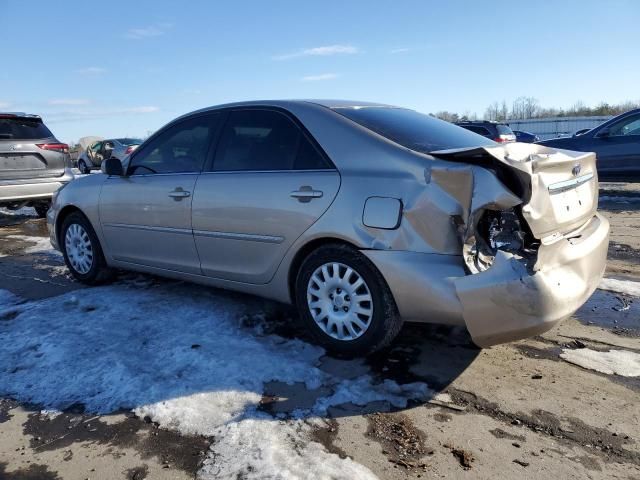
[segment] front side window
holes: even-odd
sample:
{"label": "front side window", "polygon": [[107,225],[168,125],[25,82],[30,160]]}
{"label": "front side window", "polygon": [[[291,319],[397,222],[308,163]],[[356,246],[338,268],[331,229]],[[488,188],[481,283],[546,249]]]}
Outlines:
{"label": "front side window", "polygon": [[94,152],[94,153],[100,151],[102,147],[102,142],[98,142],[94,144],[90,147],[90,150]]}
{"label": "front side window", "polygon": [[200,172],[206,160],[209,148],[220,120],[220,114],[215,113],[184,120],[166,129],[139,150],[133,157],[128,169],[128,174],[183,173]]}
{"label": "front side window", "polygon": [[428,153],[440,150],[495,145],[495,143],[464,128],[409,109],[389,107],[342,107],[333,109],[338,113],[374,132],[402,146],[419,152]]}
{"label": "front side window", "polygon": [[213,166],[214,171],[262,171],[324,169],[329,167],[323,157],[305,136],[300,128],[285,115],[279,112],[267,110],[238,110],[231,112],[222,133]]}
{"label": "front side window", "polygon": [[621,136],[636,135],[640,135],[640,116],[633,116],[628,118],[621,121],[610,128],[610,136]]}

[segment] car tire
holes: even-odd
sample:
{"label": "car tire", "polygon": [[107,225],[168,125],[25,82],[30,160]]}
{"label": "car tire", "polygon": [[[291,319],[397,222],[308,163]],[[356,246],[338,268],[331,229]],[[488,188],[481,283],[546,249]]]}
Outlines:
{"label": "car tire", "polygon": [[41,203],[35,204],[33,208],[35,209],[36,213],[39,218],[46,218],[48,210],[49,210],[51,203],[49,202],[43,202]]}
{"label": "car tire", "polygon": [[81,159],[81,160],[78,161],[78,168],[82,174],[89,174],[90,172],[90,168],[86,165],[85,161]]}
{"label": "car tire", "polygon": [[60,232],[59,243],[66,265],[74,277],[81,282],[90,285],[95,285],[103,283],[111,279],[114,272],[107,266],[101,246],[93,228],[87,218],[79,212],[73,212],[64,219]]}
{"label": "car tire", "polygon": [[333,353],[345,356],[357,356],[369,354],[390,344],[400,331],[403,323],[391,292],[382,275],[367,257],[357,250],[349,246],[340,244],[329,244],[321,247],[311,253],[303,262],[297,274],[295,286],[295,299],[301,323],[316,342]]}

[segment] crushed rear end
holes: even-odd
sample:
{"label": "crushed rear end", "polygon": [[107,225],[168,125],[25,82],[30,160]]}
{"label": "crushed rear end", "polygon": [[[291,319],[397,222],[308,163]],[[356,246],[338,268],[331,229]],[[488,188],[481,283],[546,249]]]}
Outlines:
{"label": "crushed rear end", "polygon": [[475,343],[483,347],[515,340],[542,333],[573,313],[586,301],[599,284],[605,269],[608,244],[609,225],[606,219],[597,213],[598,189],[595,154],[558,150],[538,145],[515,143],[502,146],[432,152],[432,156],[461,164],[450,167],[432,169],[431,177],[464,207],[454,219],[462,245],[462,251],[467,275],[453,279],[465,323]]}

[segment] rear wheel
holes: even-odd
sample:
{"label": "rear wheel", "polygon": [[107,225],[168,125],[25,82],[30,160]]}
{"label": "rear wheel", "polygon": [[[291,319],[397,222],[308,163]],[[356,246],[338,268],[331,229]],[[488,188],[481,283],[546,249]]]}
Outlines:
{"label": "rear wheel", "polygon": [[39,218],[45,218],[50,207],[51,203],[49,202],[42,202],[35,205],[34,204],[34,208]]}
{"label": "rear wheel", "polygon": [[78,162],[78,168],[82,174],[88,174],[90,173],[90,169],[87,165],[85,161],[82,159],[81,158]]}
{"label": "rear wheel", "polygon": [[93,228],[85,216],[78,212],[73,212],[64,219],[61,230],[59,243],[63,253],[66,265],[77,280],[90,285],[102,283],[111,278],[112,272],[107,265],[98,239]]}
{"label": "rear wheel", "polygon": [[324,246],[311,253],[304,261],[297,276],[296,285],[296,302],[302,323],[317,342],[332,352],[348,355],[362,355],[381,349],[390,343],[398,333],[402,325],[393,297],[383,277],[375,267],[362,253],[348,246],[336,244]]}

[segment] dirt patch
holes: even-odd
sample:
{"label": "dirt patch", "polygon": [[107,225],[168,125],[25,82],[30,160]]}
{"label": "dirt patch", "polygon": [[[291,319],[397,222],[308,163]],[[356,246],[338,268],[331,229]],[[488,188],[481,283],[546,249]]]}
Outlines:
{"label": "dirt patch", "polygon": [[341,449],[334,444],[338,433],[338,422],[333,419],[325,420],[326,426],[324,427],[315,428],[312,433],[312,440],[321,444],[325,447],[328,452],[336,454],[343,459],[349,456]]}
{"label": "dirt patch", "polygon": [[30,446],[37,451],[65,449],[76,443],[88,443],[137,449],[143,459],[157,457],[165,465],[174,467],[194,475],[199,470],[210,444],[210,440],[204,437],[194,436],[185,436],[178,433],[162,429],[148,420],[144,421],[129,413],[119,422],[105,422],[100,417],[81,413],[81,406],[77,406],[53,418],[37,413],[30,414],[24,425],[24,435],[31,435]]}
{"label": "dirt patch", "polygon": [[428,466],[419,460],[426,454],[434,453],[425,447],[425,434],[416,428],[407,416],[401,413],[374,413],[366,417],[370,426],[365,434],[374,439],[382,445],[384,453],[391,462],[407,469],[424,469]]}
{"label": "dirt patch", "polygon": [[147,464],[142,466],[127,470],[125,473],[127,480],[142,480],[146,479],[148,474],[148,469],[149,471]]}
{"label": "dirt patch", "polygon": [[467,450],[462,449],[449,444],[445,444],[444,447],[449,449],[454,457],[458,460],[462,468],[469,471],[472,467],[472,464],[475,460],[473,453]]}
{"label": "dirt patch", "polygon": [[526,440],[525,436],[523,435],[517,435],[511,434],[499,428],[497,428],[489,431],[495,438],[502,439],[516,440],[521,442],[525,442]]}
{"label": "dirt patch", "polygon": [[32,464],[25,468],[9,472],[6,471],[7,465],[6,463],[0,463],[0,479],[5,480],[63,480],[57,473],[49,470],[47,465]]}
{"label": "dirt patch", "polygon": [[0,398],[0,423],[3,423],[9,421],[12,415],[8,412],[18,406],[18,404],[16,401],[9,399],[4,399]]}
{"label": "dirt patch", "polygon": [[553,437],[566,446],[573,447],[576,443],[597,455],[607,462],[629,463],[635,465],[640,465],[640,452],[630,451],[623,447],[636,442],[627,435],[619,435],[606,429],[589,426],[580,419],[569,417],[558,418],[552,413],[542,410],[535,410],[529,414],[520,412],[514,413],[502,411],[497,404],[472,393],[450,388],[449,393],[456,404],[465,406],[468,411],[479,413],[513,425],[525,427],[533,431]]}

